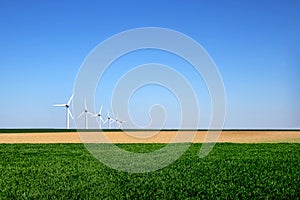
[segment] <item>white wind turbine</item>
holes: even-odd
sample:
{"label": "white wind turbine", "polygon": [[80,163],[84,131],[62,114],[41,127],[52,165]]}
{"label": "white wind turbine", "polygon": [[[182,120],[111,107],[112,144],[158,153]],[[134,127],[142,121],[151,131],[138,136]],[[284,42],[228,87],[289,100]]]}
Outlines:
{"label": "white wind turbine", "polygon": [[61,107],[66,107],[66,129],[69,129],[69,118],[70,116],[73,120],[73,117],[70,111],[70,104],[74,96],[74,94],[72,94],[72,95],[66,104],[55,104],[52,106]]}
{"label": "white wind turbine", "polygon": [[84,102],[84,111],[76,118],[80,118],[84,113],[85,115],[85,129],[88,129],[88,115],[94,115],[92,113],[88,112],[87,108],[86,99]]}
{"label": "white wind turbine", "polygon": [[124,128],[122,126],[124,122],[127,122],[122,120],[121,121],[118,117],[118,115],[117,113],[115,121],[116,123],[117,128],[119,129]]}
{"label": "white wind turbine", "polygon": [[102,117],[102,113],[101,115],[103,105],[101,105],[99,113],[94,115],[94,116],[99,118],[99,128],[101,129],[102,128],[102,124],[104,124],[105,123]]}
{"label": "white wind turbine", "polygon": [[114,121],[115,120],[111,118],[108,110],[107,118],[104,122],[103,124],[105,124],[107,121],[108,125],[109,130],[111,128],[111,124],[110,121]]}

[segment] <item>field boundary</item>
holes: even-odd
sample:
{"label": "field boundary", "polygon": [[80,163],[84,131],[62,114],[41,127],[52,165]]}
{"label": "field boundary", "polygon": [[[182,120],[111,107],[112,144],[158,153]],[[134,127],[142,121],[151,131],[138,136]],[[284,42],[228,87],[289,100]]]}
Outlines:
{"label": "field boundary", "polygon": [[[0,134],[3,133],[37,133],[66,132],[125,132],[123,131],[135,132],[146,131],[144,132],[153,131],[162,131],[166,132],[177,131],[219,131],[221,130],[216,129],[196,129],[198,130],[190,129],[140,129],[87,129],[89,130],[83,129],[66,129],[46,128],[37,128],[32,129],[32,128],[11,129],[9,128],[7,129],[3,128],[5,129],[0,129]],[[221,131],[223,132],[232,131],[285,131],[292,132],[296,131],[296,132],[300,131],[300,129],[222,129]]]}

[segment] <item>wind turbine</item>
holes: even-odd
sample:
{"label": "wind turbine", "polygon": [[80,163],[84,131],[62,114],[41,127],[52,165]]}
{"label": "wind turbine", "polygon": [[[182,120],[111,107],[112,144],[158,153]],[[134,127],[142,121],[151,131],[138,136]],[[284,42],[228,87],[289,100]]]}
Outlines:
{"label": "wind turbine", "polygon": [[108,128],[110,129],[111,128],[111,124],[110,121],[113,120],[111,121],[115,120],[111,118],[108,110],[107,118],[104,122],[103,124],[106,124],[104,123],[108,122]]}
{"label": "wind turbine", "polygon": [[119,129],[123,128],[123,123],[127,121],[119,120]]}
{"label": "wind turbine", "polygon": [[92,113],[88,112],[87,108],[86,99],[84,102],[84,111],[76,118],[80,118],[84,113],[85,115],[85,129],[88,129],[88,115],[92,115]]}
{"label": "wind turbine", "polygon": [[115,120],[117,128],[120,129],[122,128],[122,124],[127,121],[120,120],[118,117],[118,113]]}
{"label": "wind turbine", "polygon": [[74,96],[74,94],[72,94],[72,95],[66,104],[55,104],[52,106],[59,107],[66,107],[66,129],[69,129],[69,118],[70,116],[73,120],[73,117],[70,111],[70,104]]}
{"label": "wind turbine", "polygon": [[103,123],[105,123],[102,117],[101,111],[102,112],[103,105],[101,105],[99,113],[94,115],[94,116],[99,118],[100,122],[99,120],[99,124],[100,130],[102,128],[102,124],[101,123],[105,124]]}

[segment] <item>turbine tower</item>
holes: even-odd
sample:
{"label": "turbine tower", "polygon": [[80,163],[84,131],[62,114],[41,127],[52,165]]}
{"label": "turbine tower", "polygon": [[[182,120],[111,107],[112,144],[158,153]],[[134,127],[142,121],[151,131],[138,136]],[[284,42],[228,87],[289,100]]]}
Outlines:
{"label": "turbine tower", "polygon": [[85,129],[88,129],[88,115],[94,115],[92,113],[88,112],[87,108],[86,99],[84,102],[84,111],[76,118],[80,118],[84,113],[85,115]]}
{"label": "turbine tower", "polygon": [[73,117],[70,111],[70,104],[74,96],[74,94],[72,94],[72,95],[66,104],[55,104],[52,106],[59,107],[66,107],[66,129],[69,129],[69,118],[70,116],[73,120]]}

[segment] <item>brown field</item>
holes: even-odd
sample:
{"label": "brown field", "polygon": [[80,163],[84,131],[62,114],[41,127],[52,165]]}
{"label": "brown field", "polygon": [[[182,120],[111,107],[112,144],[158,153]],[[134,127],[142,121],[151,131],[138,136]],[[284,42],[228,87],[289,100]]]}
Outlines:
{"label": "brown field", "polygon": [[[159,143],[182,142],[187,142],[192,141],[195,143],[203,143],[208,131],[197,131],[193,140],[193,132],[187,131],[181,131],[179,135],[177,131],[162,131],[158,132],[144,131],[135,131],[133,132],[89,132],[79,133],[75,132],[49,133],[7,133],[0,134],[0,143],[71,143],[94,142],[103,143],[107,142],[118,143]],[[219,137],[217,142],[248,143],[267,143],[290,142],[300,143],[300,131],[223,131]],[[208,136],[215,134],[212,131]]]}

